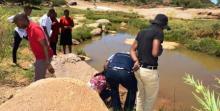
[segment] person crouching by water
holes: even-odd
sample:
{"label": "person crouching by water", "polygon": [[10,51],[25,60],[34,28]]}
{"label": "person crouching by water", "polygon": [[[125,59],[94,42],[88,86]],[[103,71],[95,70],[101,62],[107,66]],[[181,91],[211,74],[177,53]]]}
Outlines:
{"label": "person crouching by water", "polygon": [[52,24],[52,33],[50,39],[49,37],[50,41],[50,45],[53,51],[54,55],[57,55],[56,48],[57,50],[58,35],[59,37],[60,31],[60,24],[57,19],[56,16],[57,18],[57,13],[53,13],[51,16]]}
{"label": "person crouching by water", "polygon": [[123,53],[117,53],[113,55],[107,60],[105,67],[105,76],[107,81],[109,85],[111,90],[111,94],[113,110],[116,111],[122,111],[122,110],[119,93],[119,84],[120,84],[128,90],[124,108],[124,111],[133,111],[133,108],[135,103],[137,87],[137,82],[135,78],[134,74],[132,70],[134,63],[129,54]]}
{"label": "person crouching by water", "polygon": [[72,53],[72,44],[73,46],[72,37],[72,28],[74,27],[74,23],[72,18],[70,17],[69,16],[69,10],[64,10],[64,17],[63,15],[60,19],[61,30],[61,34],[60,45],[64,46],[63,47],[63,53],[66,54],[66,46],[68,46],[69,52],[70,53]]}
{"label": "person crouching by water", "polygon": [[22,29],[26,29],[27,34],[29,42],[29,44],[34,55],[36,59],[35,64],[35,81],[45,78],[46,72],[48,68],[48,70],[49,72],[54,73],[54,70],[51,64],[50,65],[53,54],[51,47],[50,49],[49,42],[47,36],[44,32],[43,28],[38,25],[38,24],[31,21],[29,21],[28,17],[24,14],[19,14],[15,16],[13,21],[17,26],[17,27]]}
{"label": "person crouching by water", "polygon": [[159,76],[157,68],[158,68],[158,58],[162,53],[163,52],[162,45],[164,39],[164,35],[163,30],[166,29],[170,29],[168,25],[168,18],[167,16],[159,13],[151,23],[152,25],[148,28],[140,31],[137,36],[135,41],[132,46],[130,51],[132,58],[135,63],[133,69],[136,71],[135,74],[138,83],[137,103],[136,110],[139,111],[152,111],[153,106],[155,101],[156,100],[159,89]]}

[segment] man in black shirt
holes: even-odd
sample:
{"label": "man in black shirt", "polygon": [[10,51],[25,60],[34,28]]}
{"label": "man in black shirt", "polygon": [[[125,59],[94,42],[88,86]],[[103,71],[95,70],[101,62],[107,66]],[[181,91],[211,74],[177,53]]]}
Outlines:
{"label": "man in black shirt", "polygon": [[157,68],[158,66],[158,58],[162,53],[163,52],[162,45],[164,39],[164,35],[163,30],[166,29],[170,29],[168,25],[168,18],[166,15],[162,14],[158,14],[152,22],[151,20],[152,25],[148,28],[140,31],[137,36],[136,39],[131,48],[131,56],[134,62],[135,62],[134,65],[133,70],[135,70],[135,76],[138,82],[137,104],[136,109],[138,111],[152,111],[152,108],[154,103],[156,99],[159,88],[159,77]]}

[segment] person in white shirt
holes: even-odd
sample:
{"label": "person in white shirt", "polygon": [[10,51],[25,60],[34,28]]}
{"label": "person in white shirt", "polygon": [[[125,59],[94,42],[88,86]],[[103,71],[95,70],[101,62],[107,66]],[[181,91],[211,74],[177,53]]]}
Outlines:
{"label": "person in white shirt", "polygon": [[[12,55],[13,63],[17,65],[17,51],[22,40],[22,38],[23,38],[27,39],[27,35],[26,30],[18,28],[19,27],[16,27],[14,33],[14,39],[13,48]],[[23,12],[20,13],[24,13],[28,18],[30,16],[32,11],[32,7],[28,6],[25,6]],[[13,23],[13,20],[15,16],[13,15],[14,16],[10,16],[8,19],[9,22]]]}
{"label": "person in white shirt", "polygon": [[52,28],[52,23],[51,16],[55,13],[56,13],[54,9],[50,9],[47,14],[45,14],[41,17],[39,21],[40,25],[44,30],[44,31],[48,38],[49,38],[52,33],[51,26]]}

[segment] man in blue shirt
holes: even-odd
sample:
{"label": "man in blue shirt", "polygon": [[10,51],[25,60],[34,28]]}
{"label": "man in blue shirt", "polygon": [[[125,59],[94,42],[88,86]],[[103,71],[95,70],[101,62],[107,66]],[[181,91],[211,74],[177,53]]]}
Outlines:
{"label": "man in blue shirt", "polygon": [[109,84],[111,89],[111,93],[113,110],[116,111],[120,111],[122,110],[121,105],[119,93],[119,84],[120,84],[128,90],[127,97],[125,102],[124,111],[133,111],[133,108],[135,103],[137,87],[137,82],[133,73],[132,68],[134,64],[134,63],[129,54],[123,53],[116,53],[107,60],[107,64],[105,66],[105,73],[106,79]]}

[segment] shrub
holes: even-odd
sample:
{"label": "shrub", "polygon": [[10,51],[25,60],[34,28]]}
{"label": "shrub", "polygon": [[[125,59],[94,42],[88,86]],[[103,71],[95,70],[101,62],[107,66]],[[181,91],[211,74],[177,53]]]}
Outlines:
{"label": "shrub", "polygon": [[86,56],[86,55],[85,51],[81,48],[76,48],[75,52],[76,52],[77,55],[82,55]]}
{"label": "shrub", "polygon": [[[204,86],[202,82],[198,80],[195,80],[194,77],[188,74],[184,77],[184,82],[189,85],[193,87],[196,90],[193,93],[194,96],[198,103],[199,103],[200,107],[201,108],[194,108],[194,110],[199,111],[219,111],[220,107],[220,98],[218,94],[214,91],[212,91],[208,88]],[[220,85],[220,83],[217,84]]]}
{"label": "shrub", "polygon": [[73,38],[79,41],[83,41],[89,39],[91,39],[92,36],[90,32],[91,32],[92,29],[84,25],[81,27],[76,28],[73,32]]}
{"label": "shrub", "polygon": [[39,5],[44,1],[42,0],[29,0],[30,3],[35,5]]}
{"label": "shrub", "polygon": [[190,49],[197,51],[199,51],[210,54],[211,55],[213,55],[220,56],[220,42],[217,41],[213,39],[209,38],[205,38],[203,39],[195,41],[197,40],[195,40],[188,43],[187,47]]}
{"label": "shrub", "polygon": [[58,6],[67,4],[66,3],[66,1],[64,0],[51,0],[51,1],[53,5],[54,6]]}

